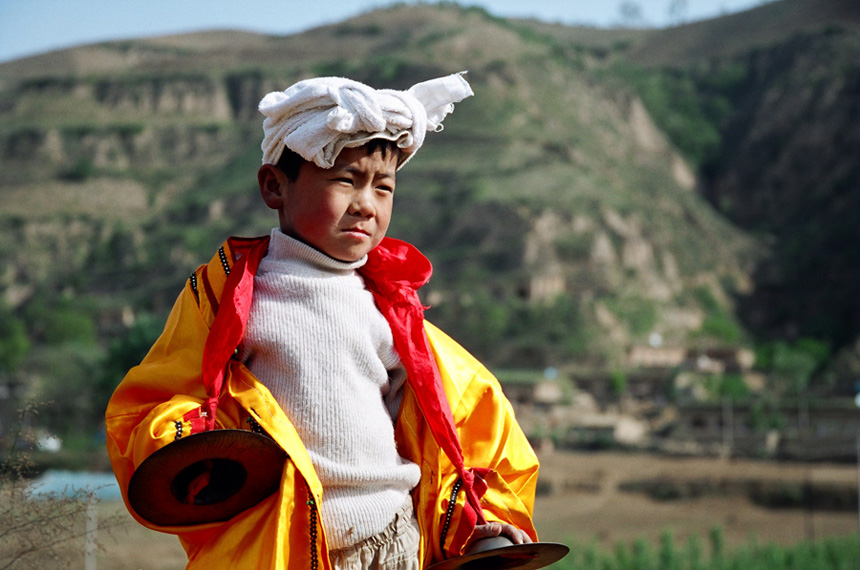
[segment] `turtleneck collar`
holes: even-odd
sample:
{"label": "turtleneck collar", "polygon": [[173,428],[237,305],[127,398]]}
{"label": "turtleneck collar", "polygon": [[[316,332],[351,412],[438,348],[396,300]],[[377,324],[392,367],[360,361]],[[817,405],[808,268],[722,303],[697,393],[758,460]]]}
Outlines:
{"label": "turtleneck collar", "polygon": [[320,277],[351,274],[356,270],[364,266],[367,261],[367,255],[354,262],[345,262],[334,259],[306,244],[285,234],[278,228],[274,228],[271,232],[269,247],[268,251],[260,266],[260,272],[279,271],[287,270],[294,275],[309,277]]}

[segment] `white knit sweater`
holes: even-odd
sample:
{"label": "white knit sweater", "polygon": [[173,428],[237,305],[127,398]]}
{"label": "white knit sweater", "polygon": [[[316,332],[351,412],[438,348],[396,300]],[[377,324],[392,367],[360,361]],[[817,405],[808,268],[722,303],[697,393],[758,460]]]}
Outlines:
{"label": "white knit sweater", "polygon": [[267,386],[295,426],[308,452],[323,486],[320,514],[330,548],[336,550],[350,546],[384,530],[402,506],[420,478],[419,466],[400,457],[396,449],[392,417],[396,418],[405,372],[393,345],[391,329],[356,271],[367,258],[351,263],[337,261],[275,229],[272,233],[269,250],[259,267],[248,325],[239,355],[258,379]]}

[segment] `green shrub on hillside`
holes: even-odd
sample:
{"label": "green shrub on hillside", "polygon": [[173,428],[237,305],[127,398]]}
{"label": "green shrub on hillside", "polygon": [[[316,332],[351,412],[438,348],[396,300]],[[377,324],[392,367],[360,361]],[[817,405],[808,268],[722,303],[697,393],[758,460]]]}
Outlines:
{"label": "green shrub on hillside", "polygon": [[140,317],[120,335],[114,338],[108,346],[107,352],[100,365],[100,372],[93,380],[93,405],[94,409],[103,411],[116,387],[130,369],[140,363],[146,355],[162,331],[164,319],[149,315],[145,315]]}
{"label": "green shrub on hillside", "polygon": [[750,389],[740,374],[726,374],[717,376],[710,377],[708,384],[711,389],[711,393],[716,397],[720,399],[729,399],[735,401],[746,400],[751,394]]}
{"label": "green shrub on hillside", "polygon": [[703,64],[691,70],[671,69],[646,69],[630,63],[619,62],[613,68],[613,73],[632,86],[637,92],[656,123],[667,134],[674,145],[693,163],[700,166],[714,158],[722,143],[721,128],[734,111],[734,97],[747,79],[748,73],[747,67],[738,62],[729,62],[719,65]]}
{"label": "green shrub on hillside", "polygon": [[80,446],[77,450],[88,449],[101,444],[94,438],[103,424],[104,408],[97,405],[96,388],[102,354],[100,349],[75,344],[65,344],[36,350],[27,369],[42,380],[35,395],[43,410],[39,423],[61,438],[67,449],[74,445]]}
{"label": "green shrub on hillside", "polygon": [[61,179],[73,182],[82,182],[93,176],[95,172],[95,167],[91,158],[87,157],[81,157],[69,168],[60,173],[60,177]]}
{"label": "green shrub on hillside", "polygon": [[830,360],[831,350],[827,342],[809,338],[802,338],[792,343],[780,340],[759,345],[756,350],[756,367],[761,370],[769,372],[780,388],[789,393],[797,395],[802,394],[809,385],[814,376]]}
{"label": "green shrub on hillside", "polygon": [[606,306],[620,319],[627,324],[631,333],[635,336],[643,335],[651,331],[656,324],[658,317],[657,308],[654,302],[648,300],[640,297],[614,297],[604,299]]}
{"label": "green shrub on hillside", "polygon": [[610,376],[610,384],[612,392],[616,399],[620,399],[626,394],[628,383],[627,375],[622,370],[616,370]]}
{"label": "green shrub on hillside", "polygon": [[723,313],[708,316],[703,322],[700,332],[704,336],[715,339],[727,344],[735,344],[741,340],[742,333],[740,328],[730,315]]}
{"label": "green shrub on hillside", "polygon": [[774,400],[756,399],[750,404],[750,410],[751,416],[749,422],[749,427],[757,431],[764,431],[774,429],[778,430],[784,428],[786,421],[785,416],[777,404]]}
{"label": "green shrub on hillside", "polygon": [[26,330],[23,323],[5,303],[0,303],[0,373],[13,372],[19,368],[29,352],[31,344],[26,334]]}
{"label": "green shrub on hillside", "polygon": [[546,304],[530,303],[520,298],[497,299],[479,288],[471,292],[458,294],[453,298],[437,305],[427,313],[428,319],[441,327],[482,361],[489,365],[504,367],[531,367],[539,369],[562,362],[568,362],[585,354],[588,347],[588,333],[578,306],[572,298],[561,296]]}
{"label": "green shrub on hillside", "polygon": [[693,290],[693,297],[706,314],[705,318],[699,331],[699,335],[707,338],[716,340],[726,344],[737,344],[742,338],[742,331],[735,318],[717,300],[709,287],[701,286]]}
{"label": "green shrub on hillside", "polygon": [[43,332],[45,340],[49,345],[56,345],[66,343],[75,343],[85,345],[91,345],[95,343],[97,334],[95,321],[90,315],[73,308],[62,308],[54,311],[46,321]]}
{"label": "green shrub on hillside", "polygon": [[93,346],[97,340],[97,328],[91,311],[76,300],[51,298],[47,292],[35,295],[24,307],[23,315],[27,325],[29,336],[49,346],[57,346],[65,344],[77,344],[83,346]]}

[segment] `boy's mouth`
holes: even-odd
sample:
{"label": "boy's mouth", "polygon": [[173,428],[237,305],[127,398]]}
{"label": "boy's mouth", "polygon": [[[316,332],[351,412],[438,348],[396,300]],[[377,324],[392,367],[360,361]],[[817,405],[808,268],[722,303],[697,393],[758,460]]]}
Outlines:
{"label": "boy's mouth", "polygon": [[361,228],[355,227],[350,227],[352,228],[347,228],[343,230],[343,232],[353,234],[360,234],[366,236],[370,236],[369,232]]}

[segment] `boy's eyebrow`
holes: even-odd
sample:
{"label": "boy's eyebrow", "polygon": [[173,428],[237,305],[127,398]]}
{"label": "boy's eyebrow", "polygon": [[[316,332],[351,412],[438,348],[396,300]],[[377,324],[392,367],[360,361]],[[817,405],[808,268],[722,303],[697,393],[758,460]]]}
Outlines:
{"label": "boy's eyebrow", "polygon": [[[364,174],[366,172],[364,170],[350,165],[346,165],[338,170],[351,174],[356,175]],[[377,175],[376,178],[391,179],[395,179],[396,175],[393,173],[384,172]],[[335,168],[331,169],[335,171]]]}

